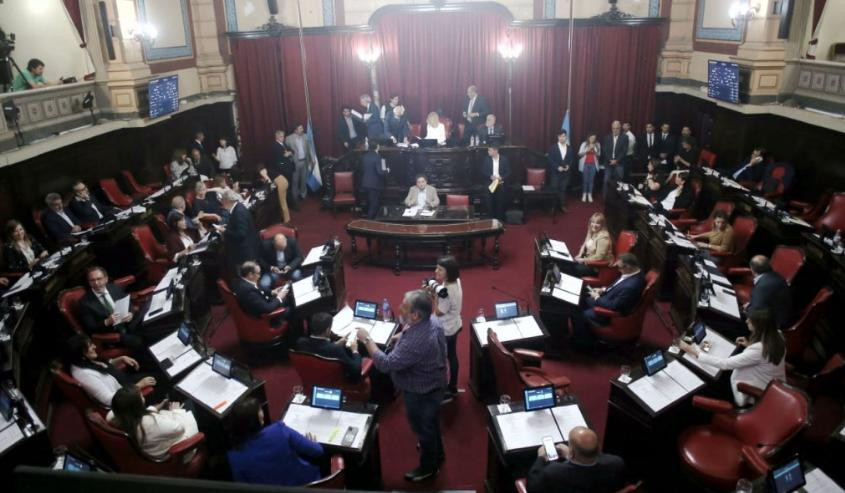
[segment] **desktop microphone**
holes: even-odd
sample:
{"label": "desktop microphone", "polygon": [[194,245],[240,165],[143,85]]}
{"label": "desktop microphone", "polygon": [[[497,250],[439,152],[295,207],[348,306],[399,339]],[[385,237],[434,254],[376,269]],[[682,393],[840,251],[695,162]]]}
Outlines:
{"label": "desktop microphone", "polygon": [[531,311],[531,302],[526,299],[515,295],[507,291],[501,289],[494,285],[491,285],[491,289],[498,292],[515,299],[524,303],[527,308],[527,312],[530,313]]}

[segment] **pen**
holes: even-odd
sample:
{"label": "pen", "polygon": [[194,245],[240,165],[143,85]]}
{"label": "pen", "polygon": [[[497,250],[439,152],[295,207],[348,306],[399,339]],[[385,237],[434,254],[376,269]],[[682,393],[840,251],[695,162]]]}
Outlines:
{"label": "pen", "polygon": [[217,411],[228,403],[228,401],[226,400],[224,400],[220,402],[213,407],[213,410]]}

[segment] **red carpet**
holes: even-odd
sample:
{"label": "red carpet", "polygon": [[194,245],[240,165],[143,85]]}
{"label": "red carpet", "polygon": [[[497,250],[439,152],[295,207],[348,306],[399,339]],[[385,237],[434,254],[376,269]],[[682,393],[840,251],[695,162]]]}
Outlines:
{"label": "red carpet", "polygon": [[[442,421],[447,459],[437,479],[416,488],[403,480],[403,474],[417,465],[415,440],[405,419],[402,400],[398,399],[383,409],[380,420],[380,444],[384,487],[388,489],[468,489],[483,491],[487,452],[486,415],[483,407],[468,389],[453,403],[443,407]],[[564,240],[573,250],[578,248],[585,234],[588,219],[601,205],[572,202],[568,215],[558,215],[556,223],[544,212],[534,211],[524,226],[508,226],[501,244],[501,268],[497,271],[486,265],[462,270],[464,329],[460,335],[458,348],[461,362],[459,386],[466,390],[469,372],[469,321],[481,306],[490,314],[494,302],[509,298],[492,290],[490,286],[496,286],[523,298],[529,298],[533,275],[533,237],[544,231],[554,238]],[[379,301],[386,296],[395,308],[405,291],[416,288],[429,272],[407,271],[396,277],[390,269],[365,265],[352,269],[344,225],[354,217],[351,213],[333,214],[320,210],[317,200],[309,200],[293,218],[304,250],[322,242],[335,233],[346,247],[346,280],[349,299],[363,298]],[[602,437],[605,427],[609,382],[623,362],[615,356],[592,358],[573,356],[563,361],[544,361],[544,367],[552,372],[567,375],[572,381],[572,390],[582,402],[589,421]],[[293,387],[299,383],[297,374],[289,364],[280,362],[254,368],[254,373],[265,380],[272,417],[277,418]],[[54,445],[88,440],[75,411],[66,403],[55,409],[51,434]],[[233,325],[221,307],[215,307],[210,346],[236,357],[242,356]],[[643,344],[667,346],[672,336],[652,310],[647,314],[643,335]]]}

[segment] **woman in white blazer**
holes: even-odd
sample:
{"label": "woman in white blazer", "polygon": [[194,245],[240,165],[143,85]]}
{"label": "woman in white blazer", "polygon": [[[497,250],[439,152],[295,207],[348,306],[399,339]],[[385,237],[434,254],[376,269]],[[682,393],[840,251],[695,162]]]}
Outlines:
{"label": "woman in white blazer", "polygon": [[446,141],[446,132],[444,124],[440,122],[439,115],[435,112],[430,112],[427,117],[426,122],[427,122],[426,131],[426,139],[436,139],[438,145],[445,145]]}
{"label": "woman in white blazer", "polygon": [[596,174],[601,169],[600,165],[601,147],[596,134],[590,134],[586,141],[582,142],[578,152],[579,160],[579,170],[582,174],[582,202],[593,202],[592,192]]}
{"label": "woman in white blazer", "polygon": [[[109,423],[125,432],[136,442],[140,449],[152,457],[161,458],[166,457],[169,449],[174,445],[198,433],[198,428],[196,420],[192,412],[184,409],[181,403],[165,401],[157,405],[147,407],[143,396],[135,386],[126,386],[118,390],[112,399],[112,409],[107,416]],[[186,456],[186,462],[192,459]]]}
{"label": "woman in white blazer", "polygon": [[736,389],[739,382],[744,382],[758,388],[763,389],[774,379],[785,381],[785,341],[768,310],[754,310],[748,314],[747,325],[750,332],[749,337],[738,337],[735,341],[737,345],[745,348],[741,353],[728,357],[720,357],[712,356],[702,351],[696,345],[680,342],[681,349],[697,358],[700,363],[724,370],[733,370],[730,378],[730,382],[735,401],[738,406],[745,406],[753,403],[753,398]]}

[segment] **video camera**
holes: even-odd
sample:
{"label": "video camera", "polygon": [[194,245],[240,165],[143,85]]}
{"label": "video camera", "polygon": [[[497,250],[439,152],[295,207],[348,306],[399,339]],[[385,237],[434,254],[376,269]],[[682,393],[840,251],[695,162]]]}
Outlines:
{"label": "video camera", "polygon": [[422,288],[429,288],[433,290],[438,297],[443,298],[448,297],[448,292],[447,288],[443,285],[438,283],[435,279],[431,278],[423,279]]}
{"label": "video camera", "polygon": [[9,56],[15,47],[15,33],[10,33],[7,35],[5,31],[0,27],[0,58],[5,58]]}

